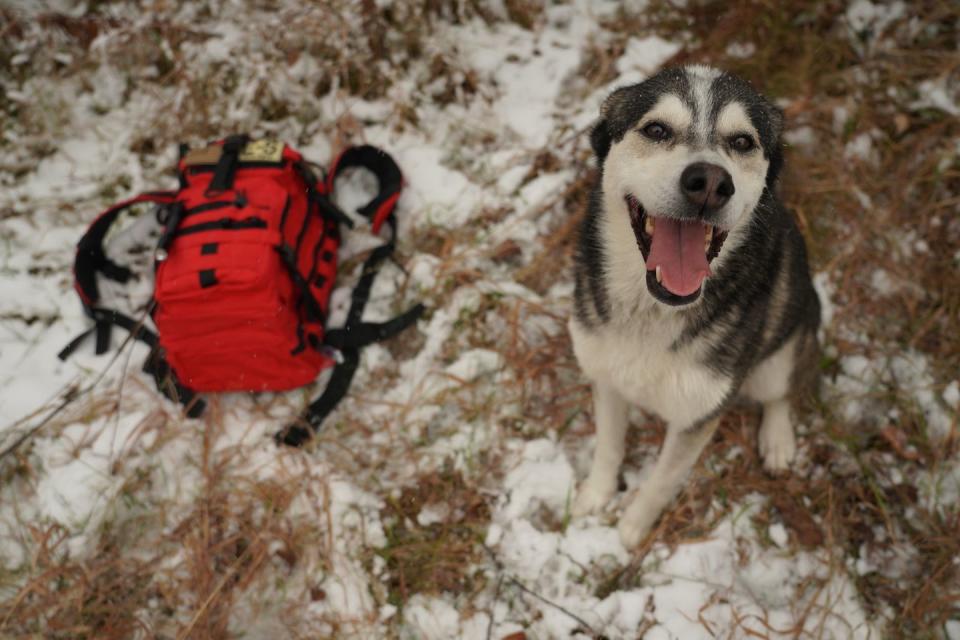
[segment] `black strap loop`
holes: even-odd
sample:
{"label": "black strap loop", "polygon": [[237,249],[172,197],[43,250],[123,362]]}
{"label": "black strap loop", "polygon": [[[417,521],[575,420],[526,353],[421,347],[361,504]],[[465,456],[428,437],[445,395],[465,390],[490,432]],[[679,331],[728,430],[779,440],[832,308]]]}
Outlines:
{"label": "black strap loop", "polygon": [[228,136],[223,142],[221,155],[214,170],[214,174],[205,193],[208,197],[215,193],[226,191],[232,188],[237,167],[239,163],[239,157],[240,153],[250,140],[246,134]]}

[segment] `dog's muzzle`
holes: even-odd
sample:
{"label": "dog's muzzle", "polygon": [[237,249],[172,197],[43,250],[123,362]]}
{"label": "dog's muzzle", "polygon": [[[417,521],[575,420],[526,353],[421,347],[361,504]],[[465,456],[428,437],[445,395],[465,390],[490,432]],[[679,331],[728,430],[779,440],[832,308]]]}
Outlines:
{"label": "dog's muzzle", "polygon": [[[659,217],[648,214],[636,197],[627,194],[626,199],[632,227],[647,270],[647,286],[653,296],[662,302],[672,305],[684,305],[695,301],[700,295],[703,281],[711,275],[709,264],[719,253],[728,233],[700,219],[681,220],[667,217]],[[704,191],[711,187],[704,185]]]}

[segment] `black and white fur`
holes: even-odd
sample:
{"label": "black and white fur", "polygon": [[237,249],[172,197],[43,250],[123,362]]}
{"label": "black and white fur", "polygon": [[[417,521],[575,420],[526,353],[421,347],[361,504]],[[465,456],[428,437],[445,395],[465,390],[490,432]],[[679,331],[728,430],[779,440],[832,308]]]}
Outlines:
{"label": "black and white fur", "polygon": [[[709,67],[668,68],[642,83],[617,90],[605,102],[590,139],[601,171],[581,230],[575,264],[575,309],[569,327],[579,365],[592,383],[597,436],[592,468],[578,491],[573,514],[578,517],[605,507],[615,495],[623,457],[628,405],[636,405],[665,419],[667,436],[652,471],[627,498],[619,526],[622,542],[629,548],[640,542],[676,494],[715,430],[720,413],[738,396],[759,402],[764,409],[758,444],[766,470],[784,471],[794,458],[796,446],[791,419],[790,395],[815,370],[816,336],[820,315],[819,302],[811,282],[802,235],[774,192],[782,161],[782,113],[741,79]],[[701,221],[714,240],[710,274],[695,294],[680,299],[661,288],[641,252],[641,235],[631,218],[641,211],[647,216]],[[706,207],[691,201],[679,180],[687,168],[700,162],[732,181],[724,197]]]}

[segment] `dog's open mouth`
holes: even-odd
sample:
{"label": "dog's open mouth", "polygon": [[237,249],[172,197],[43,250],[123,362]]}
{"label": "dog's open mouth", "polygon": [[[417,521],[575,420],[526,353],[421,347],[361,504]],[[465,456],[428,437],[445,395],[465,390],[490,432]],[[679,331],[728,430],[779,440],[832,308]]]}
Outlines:
{"label": "dog's open mouth", "polygon": [[718,255],[728,232],[698,220],[683,221],[670,218],[649,215],[634,196],[627,194],[626,199],[632,227],[647,270],[647,286],[651,293],[662,302],[673,305],[689,304],[699,297],[703,281],[711,274],[709,264]]}

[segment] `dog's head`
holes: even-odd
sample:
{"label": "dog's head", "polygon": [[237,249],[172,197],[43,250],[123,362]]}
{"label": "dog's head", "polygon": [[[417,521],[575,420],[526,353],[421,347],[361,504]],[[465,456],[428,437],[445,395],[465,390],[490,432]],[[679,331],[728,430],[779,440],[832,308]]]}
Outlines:
{"label": "dog's head", "polygon": [[640,84],[618,89],[606,99],[601,109],[601,118],[591,133],[591,142],[603,171],[602,186],[608,215],[625,217],[630,223],[647,272],[645,284],[655,299],[670,305],[685,305],[699,299],[704,279],[710,275],[710,264],[723,250],[728,234],[748,224],[765,188],[772,189],[782,164],[780,136],[783,125],[782,112],[740,78],[712,68],[693,66],[663,70]]}

